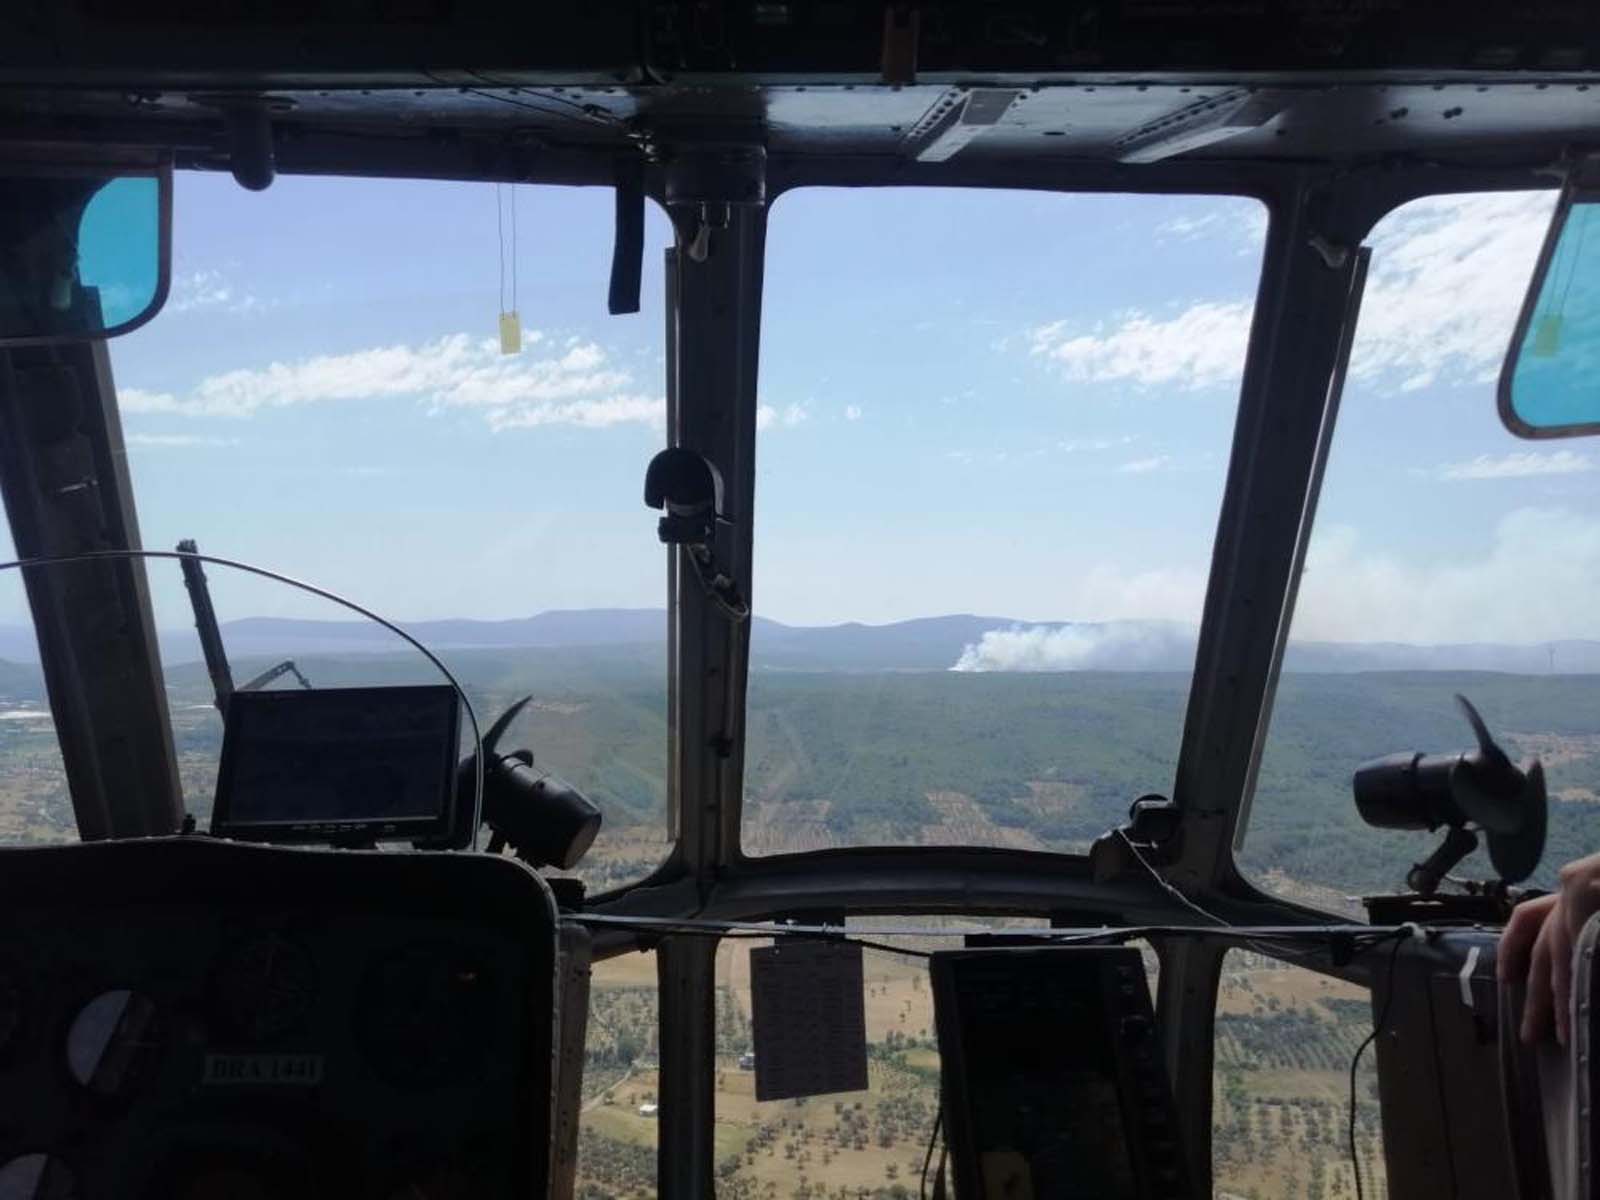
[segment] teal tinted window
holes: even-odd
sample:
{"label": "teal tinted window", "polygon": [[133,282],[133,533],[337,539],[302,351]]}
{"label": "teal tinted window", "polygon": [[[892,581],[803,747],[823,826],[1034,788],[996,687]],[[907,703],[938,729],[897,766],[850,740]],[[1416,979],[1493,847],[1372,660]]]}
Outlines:
{"label": "teal tinted window", "polygon": [[140,317],[155,300],[159,279],[160,257],[159,183],[155,177],[132,177],[110,180],[86,204],[79,229],[78,264],[80,283],[97,291],[103,328],[113,329]]}
{"label": "teal tinted window", "polygon": [[1536,298],[1525,325],[1501,403],[1509,423],[1517,432],[1536,436],[1560,431],[1579,432],[1572,427],[1600,427],[1600,203],[1579,202],[1572,204],[1541,277],[1535,278]]}

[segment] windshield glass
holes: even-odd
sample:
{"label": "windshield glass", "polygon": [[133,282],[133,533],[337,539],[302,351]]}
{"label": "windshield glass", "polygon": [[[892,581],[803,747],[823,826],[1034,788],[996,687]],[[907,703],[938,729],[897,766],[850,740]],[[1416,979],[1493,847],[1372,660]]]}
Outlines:
{"label": "windshield glass", "polygon": [[920,843],[1082,851],[1143,793],[1171,787],[1267,221],[1261,204],[1236,197],[1094,196],[923,188],[795,191],[777,200],[771,217],[763,314],[752,641],[743,849],[763,855],[836,846]]}
{"label": "windshield glass", "polygon": [[[175,183],[173,292],[157,319],[109,346],[143,544],[161,550],[192,537],[202,552],[257,563],[321,585],[397,620],[453,664],[487,723],[521,695],[535,697],[505,737],[583,791],[604,811],[604,828],[579,871],[594,889],[641,878],[666,856],[665,555],[639,493],[644,467],[664,436],[661,258],[667,223],[653,207],[648,214],[642,313],[614,318],[605,312],[613,229],[609,191],[384,180],[280,178],[266,193],[245,192],[228,177],[180,174]],[[218,583],[217,614],[239,677],[291,658],[312,678],[382,679],[382,664],[336,665],[336,660],[395,652],[342,612],[275,584],[232,578]],[[147,569],[168,674],[199,666],[192,616],[176,564]],[[15,705],[40,702],[27,688],[38,653],[20,583],[8,589],[6,659],[23,663]],[[520,312],[521,352],[501,353],[500,312]],[[49,824],[73,828],[63,787],[52,793]],[[217,741],[221,724],[194,709],[197,736]],[[206,783],[196,775],[189,810],[209,807]],[[34,733],[42,718],[16,717],[6,727]]]}
{"label": "windshield glass", "polygon": [[[1402,890],[1408,868],[1428,856],[1443,834],[1373,829],[1362,822],[1352,799],[1351,773],[1362,761],[1397,752],[1451,753],[1472,748],[1474,738],[1453,697],[1468,696],[1514,760],[1543,759],[1550,795],[1549,840],[1534,884],[1549,887],[1559,865],[1592,850],[1600,793],[1600,616],[1592,600],[1600,588],[1600,455],[1587,440],[1545,446],[1512,437],[1498,418],[1494,389],[1556,196],[1545,193],[1429,197],[1397,209],[1373,230],[1371,268],[1253,800],[1238,857],[1244,870],[1268,889],[1331,909],[1359,912],[1358,895]],[[1481,851],[1453,870],[1459,879],[1491,878],[1493,869]]]}

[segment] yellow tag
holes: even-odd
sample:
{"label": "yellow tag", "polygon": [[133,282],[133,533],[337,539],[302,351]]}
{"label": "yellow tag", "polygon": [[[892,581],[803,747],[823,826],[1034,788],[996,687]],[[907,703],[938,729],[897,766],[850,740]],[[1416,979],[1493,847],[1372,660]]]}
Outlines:
{"label": "yellow tag", "polygon": [[503,355],[519,354],[522,347],[522,334],[519,314],[515,311],[501,313],[499,319],[500,348]]}
{"label": "yellow tag", "polygon": [[1533,351],[1534,357],[1552,357],[1557,353],[1560,344],[1563,320],[1561,314],[1551,313],[1540,318],[1535,333]]}

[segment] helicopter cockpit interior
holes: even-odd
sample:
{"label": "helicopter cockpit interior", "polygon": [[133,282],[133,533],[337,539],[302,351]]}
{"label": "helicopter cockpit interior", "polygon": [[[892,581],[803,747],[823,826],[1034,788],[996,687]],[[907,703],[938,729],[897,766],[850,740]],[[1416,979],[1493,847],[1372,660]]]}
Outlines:
{"label": "helicopter cockpit interior", "polygon": [[353,0],[337,5],[61,0],[0,11],[0,625],[0,1199],[1183,1200],[1592,1197],[1598,918],[1530,968],[1498,969],[1503,927],[1567,886],[1563,866],[1600,851],[1600,405],[1600,237],[1600,15],[1565,5],[1224,5],[1126,0],[598,0],[583,6]]}

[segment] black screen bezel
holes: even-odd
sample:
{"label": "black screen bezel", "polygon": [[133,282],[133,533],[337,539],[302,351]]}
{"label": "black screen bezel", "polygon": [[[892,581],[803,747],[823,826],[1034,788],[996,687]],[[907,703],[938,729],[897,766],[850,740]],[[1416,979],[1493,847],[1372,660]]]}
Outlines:
{"label": "black screen bezel", "polygon": [[[455,687],[447,685],[411,685],[283,691],[235,692],[229,697],[210,831],[213,836],[245,841],[281,844],[344,844],[383,841],[422,841],[446,837],[453,828],[460,732],[460,703]],[[422,699],[429,693],[442,702],[448,697],[448,732],[440,748],[446,791],[439,810],[429,816],[362,820],[271,822],[233,820],[231,813],[234,775],[251,708],[283,704],[330,702],[380,704],[404,698],[409,705]]]}

